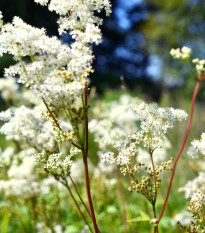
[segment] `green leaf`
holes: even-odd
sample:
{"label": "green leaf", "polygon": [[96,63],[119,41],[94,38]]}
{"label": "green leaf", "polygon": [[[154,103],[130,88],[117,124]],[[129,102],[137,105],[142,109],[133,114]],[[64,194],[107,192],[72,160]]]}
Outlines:
{"label": "green leaf", "polygon": [[7,233],[7,229],[8,227],[9,221],[11,214],[8,212],[7,211],[4,215],[1,225],[1,231],[0,232],[3,233]]}
{"label": "green leaf", "polygon": [[147,214],[142,211],[140,211],[140,216],[136,218],[128,220],[127,222],[129,223],[134,222],[144,222],[152,220],[151,219]]}

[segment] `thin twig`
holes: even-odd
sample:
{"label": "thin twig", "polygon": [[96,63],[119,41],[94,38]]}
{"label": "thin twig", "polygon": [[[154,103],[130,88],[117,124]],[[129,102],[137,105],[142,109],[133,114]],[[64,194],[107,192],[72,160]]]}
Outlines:
{"label": "thin twig", "polygon": [[52,112],[49,107],[44,98],[43,96],[42,99],[50,115],[54,121],[59,130],[62,131],[62,129],[59,124]]}
{"label": "thin twig", "polygon": [[68,175],[73,185],[80,200],[84,206],[91,219],[92,219],[92,217],[89,210],[88,209],[85,203],[81,197],[81,196],[72,178],[70,175]]}
{"label": "thin twig", "polygon": [[[61,131],[62,131],[62,129],[59,124],[52,112],[49,107],[44,98],[42,96],[42,99],[50,115],[54,121],[57,128]],[[70,143],[79,149],[80,149],[82,148],[75,143],[73,142]]]}
{"label": "thin twig", "polygon": [[[71,176],[69,174],[69,177],[75,189],[78,196],[85,208],[91,219],[92,221],[92,217],[89,210],[88,209],[88,208],[82,198],[77,188],[77,187],[74,182]],[[101,233],[99,229],[98,228],[98,232]]]}
{"label": "thin twig", "polygon": [[120,194],[121,200],[123,211],[123,217],[124,229],[124,233],[127,233],[127,218],[125,206],[124,197],[123,191],[122,182],[118,166],[116,164],[116,172],[119,185]]}
{"label": "thin twig", "polygon": [[[157,198],[157,178],[156,174],[155,167],[153,159],[153,152],[150,153],[150,154],[152,165],[154,177],[154,182],[155,190],[154,199],[152,204],[153,208],[153,213],[155,220],[156,218],[156,211],[155,207]],[[154,233],[158,233],[158,225],[154,227]]]}
{"label": "thin twig", "polygon": [[[153,155],[151,154],[150,153],[152,165],[154,177],[154,181],[155,191],[154,201],[153,199],[154,203],[153,204],[155,205],[157,197],[157,179],[156,174],[155,167],[153,159]],[[156,219],[156,216],[155,217]]]}
{"label": "thin twig", "polygon": [[89,228],[89,230],[93,233],[94,233],[87,220],[85,215],[84,214],[81,210],[80,207],[77,202],[69,186],[67,182],[67,181],[66,179],[66,183],[62,182],[61,180],[57,179],[57,180],[63,184],[67,189],[68,190],[70,195],[78,210],[78,211],[84,220],[86,224]]}

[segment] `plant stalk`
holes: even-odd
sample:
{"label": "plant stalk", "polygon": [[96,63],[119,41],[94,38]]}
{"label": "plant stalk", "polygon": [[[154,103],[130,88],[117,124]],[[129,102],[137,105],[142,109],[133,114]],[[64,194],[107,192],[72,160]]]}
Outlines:
{"label": "plant stalk", "polygon": [[[88,135],[88,113],[86,113],[85,122],[85,134],[86,138],[85,149],[84,147],[82,151],[83,153],[83,160],[84,168],[85,182],[87,194],[88,201],[90,209],[90,213],[92,217],[93,226],[94,226],[95,233],[99,233],[98,227],[96,221],[93,205],[92,200],[90,189],[90,184],[88,170],[88,160],[87,162],[88,154],[88,144],[89,140]],[[88,90],[87,85],[86,83],[84,88],[85,94],[85,104],[86,112],[88,109]]]}
{"label": "plant stalk", "polygon": [[205,78],[205,77],[204,73],[198,80],[193,94],[191,106],[190,115],[187,127],[182,145],[180,149],[176,158],[175,159],[172,172],[170,181],[167,192],[165,200],[161,211],[158,220],[157,218],[157,223],[159,223],[162,217],[168,200],[170,193],[176,168],[178,161],[182,153],[186,143],[189,133],[193,117],[194,108],[196,100],[197,95],[199,90],[200,84]]}

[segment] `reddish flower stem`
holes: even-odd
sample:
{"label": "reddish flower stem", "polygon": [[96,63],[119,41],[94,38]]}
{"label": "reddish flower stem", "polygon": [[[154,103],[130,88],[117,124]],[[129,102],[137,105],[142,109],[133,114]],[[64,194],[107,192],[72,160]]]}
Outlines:
{"label": "reddish flower stem", "polygon": [[195,104],[196,100],[196,99],[200,85],[201,82],[205,79],[205,75],[202,75],[199,80],[198,80],[196,85],[195,88],[192,99],[190,115],[187,127],[184,138],[182,145],[180,149],[176,158],[175,159],[172,172],[170,181],[167,192],[165,200],[161,211],[159,216],[157,220],[157,223],[159,223],[162,217],[168,200],[170,193],[174,176],[175,174],[176,167],[179,159],[182,153],[184,148],[189,134],[190,128],[192,122],[194,109]]}
{"label": "reddish flower stem", "polygon": [[[87,160],[88,156],[88,139],[89,141],[88,134],[88,115],[87,115],[85,121],[85,128],[86,144],[84,149],[83,150],[83,160],[84,166],[85,182],[87,194],[88,201],[90,209],[90,213],[92,217],[93,226],[94,226],[95,233],[99,233],[98,227],[96,221],[93,205],[91,196],[90,187],[89,177],[88,170],[88,164]],[[84,87],[85,95],[85,107],[87,111],[88,109],[88,91],[87,84],[85,84],[85,89]],[[87,114],[89,113],[85,113]]]}

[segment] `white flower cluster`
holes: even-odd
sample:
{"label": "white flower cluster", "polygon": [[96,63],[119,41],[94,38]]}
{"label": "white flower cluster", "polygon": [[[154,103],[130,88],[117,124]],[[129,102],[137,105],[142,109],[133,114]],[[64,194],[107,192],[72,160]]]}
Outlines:
{"label": "white flower cluster", "polygon": [[115,158],[115,154],[113,152],[109,152],[101,155],[102,162],[108,162],[112,164],[113,163],[123,166],[124,165],[129,165],[131,162],[132,158],[138,154],[137,145],[137,143],[134,143],[126,144],[121,141],[119,141],[115,146],[115,147],[118,151],[119,152],[117,156]]}
{"label": "white flower cluster", "polygon": [[66,172],[71,172],[72,164],[73,161],[71,160],[73,156],[75,156],[79,154],[79,150],[74,148],[75,149],[71,148],[70,151],[70,155],[66,156],[61,152],[59,153],[47,154],[49,153],[36,153],[34,157],[35,157],[35,162],[43,162],[45,170],[51,173],[52,174],[60,174]]}
{"label": "white flower cluster", "polygon": [[0,163],[5,166],[6,170],[6,174],[5,178],[0,180],[0,192],[6,197],[12,197],[17,198],[21,200],[31,198],[37,196],[43,196],[50,193],[51,188],[53,185],[62,191],[62,185],[56,181],[53,177],[49,177],[43,178],[41,173],[40,175],[36,173],[37,167],[32,155],[36,154],[36,150],[32,148],[24,149],[17,153],[14,152],[14,148],[9,147],[3,151],[0,155]]}
{"label": "white flower cluster", "polygon": [[108,16],[111,12],[111,5],[109,0],[95,0],[97,1],[89,0],[62,0],[60,1],[56,0],[52,0],[48,3],[48,0],[33,0],[42,5],[47,5],[48,4],[48,8],[50,11],[54,11],[61,16],[58,21],[59,27],[59,33],[61,34],[68,30],[72,31],[71,35],[84,43],[90,43],[94,42],[97,44],[101,42],[101,34],[100,30],[98,26],[102,24],[102,20],[93,13],[96,11],[101,12],[104,8]]}
{"label": "white flower cluster", "polygon": [[41,118],[41,112],[36,109],[30,109],[24,106],[19,107],[21,108],[11,108],[5,111],[0,113],[0,120],[7,121],[0,129],[0,132],[6,135],[6,138],[9,140],[21,141],[21,145],[23,143],[22,147],[31,147],[35,148],[39,151],[53,151],[57,147],[55,137],[51,123]]}
{"label": "white flower cluster", "polygon": [[185,46],[181,49],[179,48],[175,49],[171,49],[170,53],[171,57],[172,55],[174,59],[178,59],[180,60],[187,61],[190,57],[192,50],[189,48]]}
{"label": "white flower cluster", "polygon": [[94,120],[93,118],[89,124],[89,129],[95,136],[95,141],[98,145],[99,149],[102,151],[106,151],[106,150],[114,147],[116,141],[121,140],[125,140],[127,134],[131,133],[132,131],[137,129],[137,120],[134,113],[128,111],[130,103],[137,103],[141,101],[136,98],[132,97],[128,95],[122,95],[118,101],[114,101],[107,103],[103,102],[99,102],[93,109]]}
{"label": "white flower cluster", "polygon": [[196,67],[195,67],[199,76],[203,73],[205,72],[205,59],[199,60],[201,59],[195,58],[197,59],[193,59],[192,61],[195,65],[196,63]]}
{"label": "white flower cluster", "polygon": [[13,100],[17,100],[19,97],[18,89],[19,89],[17,82],[16,84],[16,79],[12,77],[9,77],[5,79],[3,78],[0,79],[0,89],[1,95],[5,101]]}
{"label": "white flower cluster", "polygon": [[[205,174],[204,172],[200,172],[198,176],[193,180],[188,182],[185,186],[185,187],[180,188],[179,191],[181,191],[185,192],[185,198],[190,199],[188,206],[188,209],[194,219],[194,227],[197,227],[201,229],[200,226],[203,230],[203,224],[205,221]],[[202,231],[195,231],[198,232],[204,232]],[[202,222],[202,226],[201,224]]]}
{"label": "white flower cluster", "polygon": [[14,154],[14,148],[12,147],[7,147],[4,151],[0,151],[0,165],[5,166],[11,165],[10,164],[12,160],[12,158]]}
{"label": "white flower cluster", "polygon": [[[109,15],[111,6],[109,0],[101,0],[95,1],[89,0],[77,1],[65,0],[59,1],[55,0],[47,1],[35,1],[45,6],[49,4],[49,10],[54,11],[60,15],[59,22],[59,32],[62,33],[69,29],[74,41],[70,46],[64,44],[56,37],[48,37],[44,28],[40,29],[30,26],[18,17],[14,17],[12,23],[3,24],[1,12],[0,16],[0,56],[6,53],[11,54],[17,62],[14,66],[12,66],[5,70],[7,93],[4,89],[2,94],[5,99],[8,99],[11,92],[17,92],[17,86],[15,86],[13,77],[18,77],[18,82],[24,84],[40,97],[44,98],[46,107],[42,110],[47,113],[43,115],[50,119],[51,113],[56,117],[61,116],[64,114],[70,115],[69,110],[77,110],[81,107],[79,103],[83,97],[85,84],[87,84],[87,77],[92,71],[92,62],[94,58],[92,49],[90,45],[92,43],[100,44],[102,37],[99,25],[103,22],[100,18],[95,16],[96,11],[100,12],[104,9]],[[5,134],[8,140],[12,140],[18,144],[20,150],[34,148],[33,154],[36,154],[36,160],[42,160],[45,166],[45,169],[52,173],[60,172],[64,173],[70,169],[72,164],[71,157],[79,154],[79,150],[71,148],[70,155],[64,157],[62,153],[57,153],[59,149],[56,142],[56,136],[51,123],[41,117],[42,108],[37,106],[32,109],[23,106],[19,108],[11,108],[8,110],[0,113],[0,120],[5,121],[0,131]],[[25,164],[23,161],[21,165],[17,163],[12,164],[8,173],[9,181],[1,181],[0,190],[8,195],[21,196],[28,196],[40,193],[49,193],[48,189],[41,191],[41,186],[32,174],[30,165],[25,169]],[[2,163],[11,163],[10,157],[6,158],[2,152]],[[19,173],[19,177],[13,177],[14,173]],[[24,176],[22,170],[31,177]],[[85,113],[81,111],[81,119]],[[61,127],[62,121],[57,119]],[[7,87],[10,80],[11,88]],[[62,109],[65,111],[60,115]]]}
{"label": "white flower cluster", "polygon": [[[82,81],[79,77],[79,73],[86,75],[86,69],[90,67],[93,56],[92,55],[92,51],[87,47],[84,48],[82,44],[77,43],[73,43],[70,48],[55,37],[48,37],[44,29],[38,29],[27,24],[17,17],[14,17],[12,24],[9,23],[3,26],[0,35],[0,56],[4,53],[12,54],[19,62],[19,63],[6,69],[5,74],[7,76],[14,76],[18,74],[19,76],[18,82],[19,82],[31,87],[34,92],[41,97],[44,97],[48,102],[52,102],[54,106],[62,105],[62,99],[64,99],[65,105],[72,103],[77,97],[81,96],[84,87]],[[25,63],[21,58],[26,56],[30,56],[33,63]],[[63,70],[63,67],[68,65],[68,70]],[[34,58],[37,53],[38,57]],[[76,73],[76,66],[78,68]]]}
{"label": "white flower cluster", "polygon": [[34,93],[27,89],[20,88],[20,87],[17,82],[17,78],[16,77],[8,76],[9,77],[1,78],[0,79],[0,93],[2,97],[9,106],[11,100],[15,106],[25,105],[26,106],[40,105],[41,101]]}
{"label": "white flower cluster", "polygon": [[[4,53],[8,53],[13,55],[16,59],[19,59],[19,57],[30,56],[32,56],[39,52],[41,53],[48,52],[52,53],[57,51],[56,50],[60,47],[60,42],[58,42],[58,47],[57,44],[57,37],[55,40],[54,38],[50,40],[48,39],[50,38],[45,35],[45,29],[39,29],[31,26],[23,22],[23,20],[18,17],[14,17],[13,20],[12,24],[10,23],[5,24],[1,29],[0,38],[0,56]],[[50,45],[50,50],[49,48]],[[46,51],[45,50],[46,47]]]}
{"label": "white flower cluster", "polygon": [[[13,196],[18,198],[25,199],[29,198],[33,196],[42,195],[48,194],[50,191],[50,185],[45,185],[43,181],[45,181],[42,179],[39,183],[38,176],[33,174],[35,173],[34,172],[35,164],[32,157],[31,157],[29,153],[27,154],[28,151],[20,151],[22,152],[17,155],[15,155],[16,159],[13,159],[11,166],[7,172],[7,176],[8,176],[7,180],[0,180],[0,192],[4,194],[7,197]],[[24,154],[24,158],[23,158],[21,163],[18,162],[21,158],[22,154]]]}
{"label": "white flower cluster", "polygon": [[19,198],[24,199],[31,198],[29,197],[48,194],[50,191],[49,187],[47,187],[43,185],[40,184],[39,181],[31,181],[24,178],[21,179],[16,179],[4,180],[0,180],[0,192],[4,194],[4,195],[8,197],[11,196],[19,197]]}
{"label": "white flower cluster", "polygon": [[143,103],[136,105],[131,105],[130,108],[135,114],[136,119],[140,121],[140,130],[135,132],[127,137],[129,138],[126,143],[122,141],[119,141],[114,145],[118,152],[118,155],[115,157],[114,153],[110,152],[101,155],[102,161],[107,161],[111,163],[115,163],[118,165],[127,165],[131,163],[132,157],[136,156],[139,152],[139,147],[144,147],[146,151],[150,153],[154,153],[156,149],[166,148],[163,143],[167,141],[166,134],[169,128],[173,128],[176,122],[176,121],[180,121],[187,118],[188,115],[182,110],[170,108],[162,108],[158,107],[155,103],[151,104],[147,104],[143,102]]}
{"label": "white flower cluster", "polygon": [[204,216],[205,212],[205,194],[204,190],[199,189],[192,195],[191,200],[188,208],[192,213],[196,213],[198,214],[202,213]]}
{"label": "white flower cluster", "polygon": [[[7,76],[12,76],[19,75],[19,82],[31,87],[34,93],[42,97],[57,111],[65,106],[71,106],[76,101],[81,98],[84,91],[84,86],[87,81],[86,79],[92,70],[91,64],[94,58],[89,43],[100,43],[102,38],[99,26],[102,21],[100,18],[95,16],[95,11],[101,12],[104,8],[109,15],[111,6],[109,0],[100,0],[96,1],[88,0],[80,1],[82,0],[63,0],[61,1],[53,0],[49,2],[48,7],[50,11],[54,11],[60,15],[59,24],[61,33],[68,29],[75,40],[70,47],[62,43],[55,37],[47,37],[45,29],[39,29],[26,24],[23,20],[18,17],[14,17],[13,22],[3,25],[0,34],[0,56],[5,53],[12,54],[19,63],[5,70]],[[31,63],[27,63],[22,60],[26,56],[31,57]],[[43,5],[47,5],[49,1],[41,1],[35,1]]]}
{"label": "white flower cluster", "polygon": [[190,222],[194,220],[194,219],[191,214],[190,212],[186,211],[182,211],[182,212],[176,215],[172,218],[171,223],[173,225],[177,225],[178,221],[179,222],[183,225],[185,225],[185,226],[190,224]]}
{"label": "white flower cluster", "polygon": [[173,128],[175,124],[177,121],[181,121],[187,119],[188,115],[185,111],[179,109],[169,108],[160,108],[156,103],[150,104],[142,103],[138,105],[133,105],[129,108],[135,113],[136,116],[140,121],[141,122],[139,131],[135,132],[129,136],[130,139],[134,139],[137,144],[142,144],[142,145],[145,149],[154,151],[155,149],[160,148],[166,138],[165,136],[168,130],[169,129]]}
{"label": "white flower cluster", "polygon": [[15,164],[18,162],[13,162],[13,163],[7,173],[9,178],[16,178],[21,179],[25,178],[29,180],[31,180],[36,176],[32,173],[34,173],[34,169],[35,165],[33,158],[31,157],[25,156],[27,157],[24,157],[21,163],[22,164]]}
{"label": "white flower cluster", "polygon": [[205,193],[205,174],[204,172],[200,172],[198,176],[199,177],[197,177],[193,180],[192,181],[188,181],[186,185],[183,187],[179,189],[179,191],[184,192],[185,192],[185,198],[192,198],[193,194],[199,189],[203,189]]}
{"label": "white flower cluster", "polygon": [[[181,49],[177,48],[178,49],[171,49],[170,54],[174,59],[178,59],[183,61],[186,62],[189,60],[192,50],[189,48],[185,46]],[[192,64],[193,63],[195,64],[195,68],[197,72],[197,75],[200,76],[205,72],[205,59],[200,59],[196,58],[192,60]]]}
{"label": "white flower cluster", "polygon": [[65,157],[65,159],[63,159],[63,155],[62,153],[59,153],[55,154],[51,154],[48,159],[46,165],[45,163],[44,168],[50,172],[55,173],[57,173],[60,168],[60,171],[65,170],[63,171],[68,171],[70,168],[72,164],[72,161],[70,160],[70,156]]}
{"label": "white flower cluster", "polygon": [[191,143],[191,145],[188,150],[187,154],[192,158],[197,158],[199,154],[200,155],[201,155],[205,157],[205,133],[202,133],[201,138],[200,140],[193,140]]}

